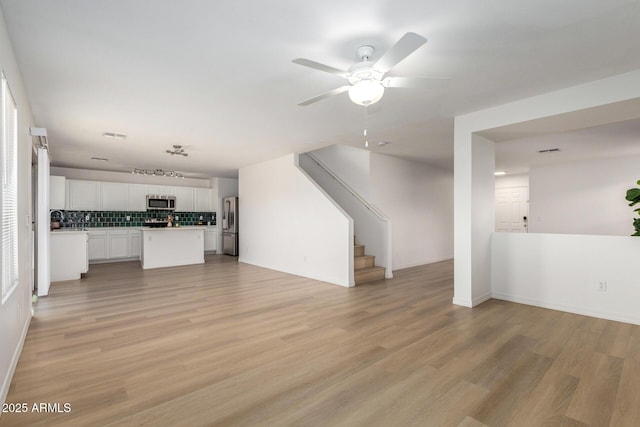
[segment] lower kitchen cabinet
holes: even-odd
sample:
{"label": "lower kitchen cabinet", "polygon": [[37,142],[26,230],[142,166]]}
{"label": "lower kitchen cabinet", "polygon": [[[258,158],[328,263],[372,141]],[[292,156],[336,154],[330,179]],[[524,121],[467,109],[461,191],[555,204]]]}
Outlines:
{"label": "lower kitchen cabinet", "polygon": [[141,252],[141,230],[129,230],[129,256],[140,260]]}
{"label": "lower kitchen cabinet", "polygon": [[108,244],[107,230],[89,230],[88,247],[89,261],[100,260],[108,259]]}
{"label": "lower kitchen cabinet", "polygon": [[116,229],[89,229],[89,260],[96,262],[133,258],[140,259],[140,251],[141,233],[139,229],[122,228]]}
{"label": "lower kitchen cabinet", "polygon": [[126,229],[122,230],[108,230],[109,252],[109,258],[129,258],[129,230]]}
{"label": "lower kitchen cabinet", "polygon": [[213,229],[206,229],[204,232],[204,248],[205,252],[215,252],[217,249],[217,232],[215,228]]}

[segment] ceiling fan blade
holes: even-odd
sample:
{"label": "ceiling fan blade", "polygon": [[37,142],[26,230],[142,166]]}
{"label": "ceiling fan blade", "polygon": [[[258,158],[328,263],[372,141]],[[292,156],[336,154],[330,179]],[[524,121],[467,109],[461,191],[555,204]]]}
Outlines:
{"label": "ceiling fan blade", "polygon": [[425,43],[426,43],[427,39],[413,32],[408,32],[379,59],[373,66],[376,69],[384,73],[387,72]]}
{"label": "ceiling fan blade", "polygon": [[294,62],[293,63],[315,69],[321,71],[340,76],[346,78],[349,73],[346,71],[342,70],[323,64],[308,59],[302,58],[298,58],[291,61]]}
{"label": "ceiling fan blade", "polygon": [[446,77],[413,77],[395,76],[391,76],[383,79],[383,86],[393,88],[410,88],[423,87],[428,83],[432,81],[445,80],[450,80]]}
{"label": "ceiling fan blade", "polygon": [[320,95],[308,99],[297,104],[297,105],[302,106],[306,106],[319,101],[338,94],[348,91],[351,86],[347,85],[348,86],[343,86],[324,93]]}

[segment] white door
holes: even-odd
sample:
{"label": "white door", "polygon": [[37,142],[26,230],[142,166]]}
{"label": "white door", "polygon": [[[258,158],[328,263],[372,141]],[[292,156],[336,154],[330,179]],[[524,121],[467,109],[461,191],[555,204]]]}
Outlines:
{"label": "white door", "polygon": [[495,198],[495,203],[496,231],[517,232],[527,232],[529,196],[529,191],[528,187],[514,187],[512,188],[506,188],[496,189]]}

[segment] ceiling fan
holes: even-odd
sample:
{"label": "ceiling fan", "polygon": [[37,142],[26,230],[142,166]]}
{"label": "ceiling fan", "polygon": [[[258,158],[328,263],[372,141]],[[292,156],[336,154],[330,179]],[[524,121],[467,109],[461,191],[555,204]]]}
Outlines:
{"label": "ceiling fan", "polygon": [[357,50],[357,55],[362,60],[345,71],[304,58],[297,58],[291,62],[345,78],[350,84],[332,90],[298,103],[299,106],[306,106],[337,94],[348,92],[350,99],[356,104],[366,106],[376,103],[382,98],[385,88],[410,87],[416,79],[408,77],[388,76],[391,69],[424,44],[428,39],[413,32],[408,32],[375,62],[369,60],[375,51],[375,47],[368,45],[360,46]]}
{"label": "ceiling fan", "polygon": [[165,152],[172,155],[181,155],[187,157],[188,155],[189,154],[185,152],[183,146],[179,145],[173,145],[173,150],[166,150]]}

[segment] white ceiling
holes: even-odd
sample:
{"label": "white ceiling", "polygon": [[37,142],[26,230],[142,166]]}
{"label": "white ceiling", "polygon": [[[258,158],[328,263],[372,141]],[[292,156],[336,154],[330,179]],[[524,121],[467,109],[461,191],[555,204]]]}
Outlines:
{"label": "white ceiling", "polygon": [[[46,127],[54,166],[129,171],[133,168],[179,170],[192,177],[235,176],[238,168],[293,152],[302,152],[336,143],[363,146],[364,109],[349,102],[346,93],[303,108],[297,102],[344,84],[341,78],[290,63],[293,58],[303,57],[344,69],[356,62],[356,48],[365,43],[376,47],[375,59],[409,30],[425,36],[429,41],[394,69],[395,75],[446,76],[448,80],[432,80],[419,89],[388,89],[381,101],[369,108],[367,127],[373,150],[452,168],[453,116],[640,68],[640,2],[636,0],[451,0],[387,0],[306,2],[289,0],[182,1],[158,0],[0,0],[37,126]],[[514,170],[523,166],[532,145],[571,144],[571,138],[590,139],[584,134],[564,134],[553,144],[534,141],[514,143],[501,161],[503,143],[497,151],[498,166],[510,157]],[[637,121],[619,131],[627,142],[640,132]],[[190,157],[170,156],[164,152],[174,144],[184,145]],[[103,131],[129,135],[124,141],[103,138]],[[93,161],[90,157],[110,158],[108,163]],[[377,148],[376,141],[391,141],[390,145]],[[580,150],[591,150],[591,144],[582,144]]]}

